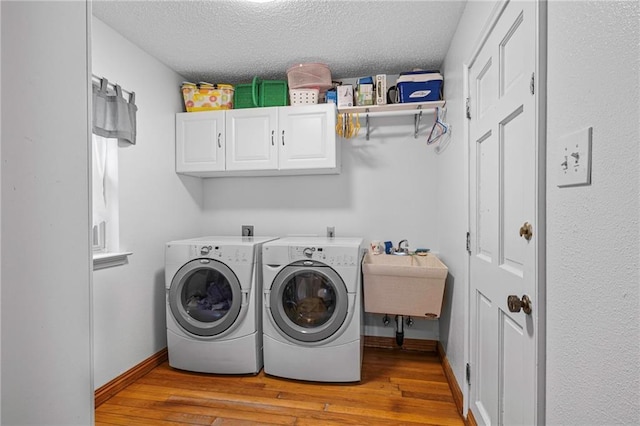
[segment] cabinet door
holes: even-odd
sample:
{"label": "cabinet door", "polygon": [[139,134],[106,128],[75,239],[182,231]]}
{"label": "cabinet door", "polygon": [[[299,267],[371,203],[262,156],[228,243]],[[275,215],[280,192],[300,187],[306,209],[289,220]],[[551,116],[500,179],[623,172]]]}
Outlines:
{"label": "cabinet door", "polygon": [[337,168],[335,128],[336,115],[334,103],[302,106],[279,108],[279,117],[279,168],[283,170],[290,169]]}
{"label": "cabinet door", "polygon": [[225,130],[224,111],[212,111],[210,112],[180,113],[176,115],[176,173],[219,171],[225,169]]}
{"label": "cabinet door", "polygon": [[278,108],[272,108],[256,108],[232,110],[227,111],[226,120],[227,139],[226,156],[226,170],[274,170],[278,168],[277,121]]}

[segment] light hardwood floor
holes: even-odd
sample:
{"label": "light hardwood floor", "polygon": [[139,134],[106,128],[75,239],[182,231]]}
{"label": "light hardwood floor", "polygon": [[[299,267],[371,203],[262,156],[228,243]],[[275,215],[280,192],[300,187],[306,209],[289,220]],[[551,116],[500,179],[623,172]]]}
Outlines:
{"label": "light hardwood floor", "polygon": [[98,407],[96,411],[96,425],[175,425],[179,424],[224,426],[257,425],[464,425],[458,412],[438,357],[435,353],[394,349],[382,349],[365,347],[361,382],[348,384],[331,384],[304,382],[272,377],[261,372],[254,376],[225,376],[193,373],[172,369],[166,361]]}

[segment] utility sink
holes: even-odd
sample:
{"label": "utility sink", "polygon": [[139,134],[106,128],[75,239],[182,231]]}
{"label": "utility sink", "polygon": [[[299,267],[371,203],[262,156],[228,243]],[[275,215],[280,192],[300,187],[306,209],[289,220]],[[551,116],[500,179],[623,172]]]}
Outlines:
{"label": "utility sink", "polygon": [[367,253],[362,261],[365,312],[413,316],[425,318],[440,318],[445,282],[449,269],[434,255],[429,253],[425,256],[411,254],[403,256]]}

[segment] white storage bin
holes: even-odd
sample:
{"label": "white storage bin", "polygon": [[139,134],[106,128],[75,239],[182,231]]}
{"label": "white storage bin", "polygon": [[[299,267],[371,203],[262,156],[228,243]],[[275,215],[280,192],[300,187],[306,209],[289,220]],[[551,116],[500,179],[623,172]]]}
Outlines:
{"label": "white storage bin", "polygon": [[318,103],[319,91],[318,89],[292,89],[289,91],[290,95],[290,105],[299,105],[316,104]]}

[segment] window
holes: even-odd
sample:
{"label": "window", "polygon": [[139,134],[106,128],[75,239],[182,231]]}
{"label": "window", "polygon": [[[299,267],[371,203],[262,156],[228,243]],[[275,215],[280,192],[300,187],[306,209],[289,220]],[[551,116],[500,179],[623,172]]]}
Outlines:
{"label": "window", "polygon": [[118,162],[117,139],[107,138],[93,134],[92,139],[92,219],[92,244],[94,254],[105,253],[114,253],[119,251],[118,179]]}
{"label": "window", "polygon": [[134,145],[136,140],[136,116],[135,93],[130,91],[128,101],[123,98],[121,86],[115,84],[110,87],[107,78],[99,78],[94,75],[92,106],[92,127],[93,131],[91,144],[92,156],[92,226],[93,270],[124,264],[131,253],[122,252],[119,246],[118,146],[120,142]]}

